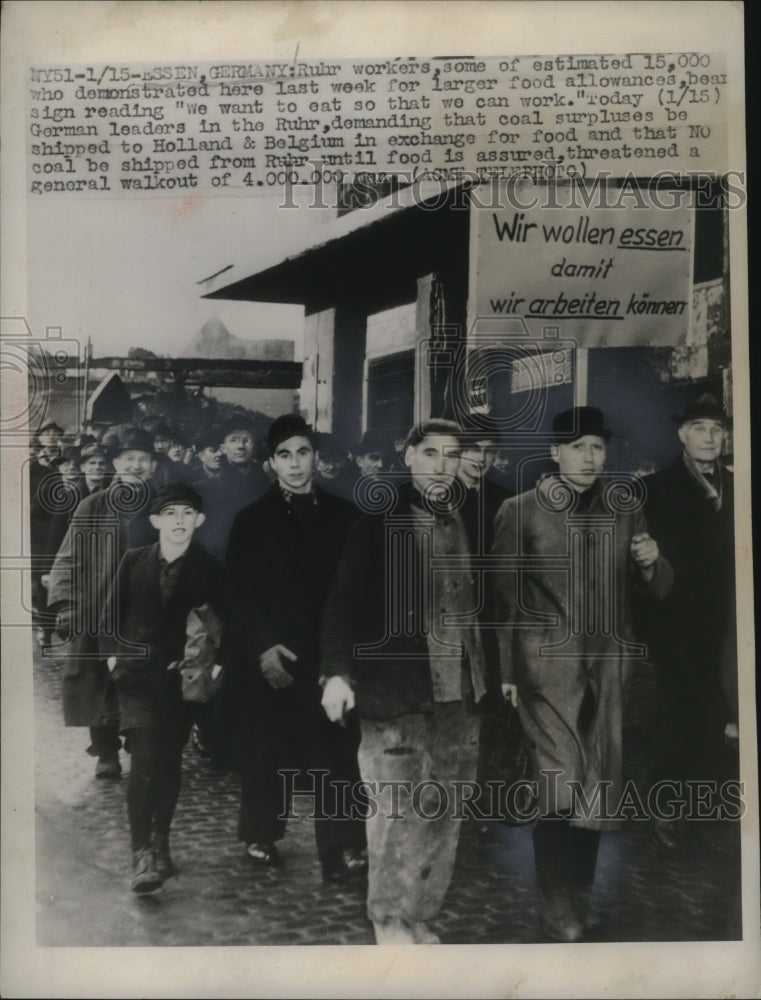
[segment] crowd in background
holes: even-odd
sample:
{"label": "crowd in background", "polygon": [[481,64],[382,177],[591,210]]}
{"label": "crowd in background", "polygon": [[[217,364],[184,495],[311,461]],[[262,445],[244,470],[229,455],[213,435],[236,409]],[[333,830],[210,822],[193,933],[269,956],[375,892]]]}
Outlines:
{"label": "crowd in background", "polygon": [[[604,470],[610,430],[595,407],[575,407],[554,417],[549,473],[533,489],[514,497],[506,473],[510,460],[497,423],[481,413],[464,423],[433,419],[402,434],[370,430],[348,447],[291,413],[269,421],[241,410],[192,431],[147,413],[134,424],[69,431],[49,420],[32,441],[29,471],[34,619],[43,645],[60,635],[69,643],[62,687],[65,724],[88,727],[97,778],[119,778],[122,746],[132,755],[128,808],[133,839],[135,892],[153,892],[175,871],[168,849],[168,828],[179,792],[181,752],[194,723],[196,747],[219,768],[235,768],[242,778],[239,835],[253,866],[278,866],[277,842],[283,838],[281,771],[324,767],[333,782],[385,777],[389,760],[425,784],[438,765],[453,778],[488,780],[494,730],[483,729],[474,706],[518,706],[537,773],[557,763],[593,797],[595,784],[620,782],[622,720],[632,655],[621,652],[638,636],[645,640],[656,664],[660,705],[656,768],[665,781],[715,773],[721,743],[737,739],[732,477],[721,459],[729,420],[718,402],[705,396],[674,418],[682,451],[671,467],[644,478],[643,509],[617,511],[614,554],[616,632],[578,632],[573,601],[592,607],[600,600],[600,579],[587,566],[582,599],[559,586],[544,558],[565,556],[570,515],[609,516]],[[458,836],[454,825],[417,824],[412,812],[392,832],[377,807],[367,824],[370,875],[368,909],[379,942],[433,943],[428,921],[438,913],[451,873]],[[589,892],[594,876],[601,824],[576,816],[566,799],[540,796],[540,820],[533,835],[545,934],[553,940],[579,940],[589,921]],[[392,619],[417,614],[404,574],[394,583],[384,520],[362,501],[368,482],[392,482],[396,504],[414,540],[408,578],[431,573],[427,552],[453,557],[444,570],[431,574],[432,597],[442,621],[480,621],[452,626],[463,657],[454,667],[431,627],[416,621],[394,633]],[[227,655],[237,663],[217,697],[191,715],[166,664],[181,659],[186,616],[200,603],[213,607],[228,627]],[[326,882],[368,872],[362,821],[337,827],[315,823],[317,850]],[[107,654],[102,617],[113,599],[132,594],[118,622],[131,622],[131,641],[148,643],[152,674]],[[489,586],[469,567],[489,555],[537,557],[518,578],[514,570],[492,572]],[[564,664],[542,654],[557,639],[558,624],[542,633],[554,615],[579,647]],[[654,838],[663,850],[674,850],[683,834],[680,824],[655,817]],[[82,548],[75,535],[84,527],[91,533],[115,531],[115,558],[105,559],[109,546]],[[386,633],[388,649],[369,666],[356,660],[355,651]],[[567,493],[575,498],[570,507],[552,506]],[[494,621],[507,623],[497,647]]]}

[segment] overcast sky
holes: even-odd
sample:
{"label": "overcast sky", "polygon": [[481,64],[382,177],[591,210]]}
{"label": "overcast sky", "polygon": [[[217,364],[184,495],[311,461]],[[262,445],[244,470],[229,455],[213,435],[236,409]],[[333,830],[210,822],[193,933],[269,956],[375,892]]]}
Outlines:
{"label": "overcast sky", "polygon": [[155,199],[124,199],[45,198],[29,199],[29,320],[36,335],[43,335],[46,326],[62,326],[64,338],[92,339],[95,357],[126,354],[130,347],[141,346],[160,354],[178,355],[209,318],[217,316],[236,337],[295,339],[297,359],[302,355],[303,311],[301,307],[204,300],[198,281],[228,265],[249,262],[251,272],[297,250],[326,222],[328,213],[311,209],[277,209],[278,199],[255,196]]}

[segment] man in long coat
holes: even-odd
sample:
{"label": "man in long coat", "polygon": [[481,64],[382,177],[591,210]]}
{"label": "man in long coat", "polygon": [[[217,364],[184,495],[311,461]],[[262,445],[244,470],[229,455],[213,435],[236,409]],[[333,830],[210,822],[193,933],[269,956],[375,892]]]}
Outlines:
{"label": "man in long coat", "polygon": [[244,416],[231,419],[220,433],[220,449],[224,458],[219,476],[195,484],[202,497],[207,518],[197,534],[197,542],[220,560],[225,559],[231,529],[237,513],[264,494],[272,483],[255,457],[257,443],[253,424]]}
{"label": "man in long coat", "polygon": [[[361,725],[360,770],[374,804],[367,822],[369,869],[367,910],[378,944],[439,942],[429,924],[438,914],[451,879],[460,829],[456,787],[476,779],[480,718],[476,707],[485,694],[485,661],[477,619],[478,599],[468,529],[456,503],[463,498],[456,479],[463,433],[457,423],[433,419],[411,429],[404,453],[412,481],[396,490],[388,483],[388,510],[360,518],[353,526],[327,606],[322,671],[325,681],[323,705],[329,718],[339,720],[355,706]],[[385,793],[398,782],[398,800]]]}
{"label": "man in long coat", "polygon": [[[301,417],[286,415],[275,419],[268,433],[271,464],[278,478],[266,494],[237,514],[230,537],[227,561],[242,613],[239,706],[241,797],[239,836],[245,843],[247,855],[253,865],[275,866],[280,861],[276,843],[283,838],[294,784],[281,771],[309,772],[306,786],[315,796],[315,837],[324,879],[332,882],[367,868],[362,853],[365,841],[362,820],[343,818],[331,779],[358,780],[356,759],[357,737],[355,725],[345,728],[329,723],[320,707],[319,667],[323,606],[356,508],[314,485],[314,434]],[[317,773],[320,768],[328,772],[325,782]]]}
{"label": "man in long coat", "polygon": [[583,934],[601,830],[614,825],[622,791],[622,734],[625,691],[635,662],[645,653],[632,639],[632,596],[635,588],[655,599],[667,594],[674,575],[647,531],[635,478],[607,490],[604,469],[608,435],[600,409],[579,406],[557,415],[552,423],[555,441],[550,450],[559,472],[541,478],[536,487],[504,502],[496,521],[494,552],[504,563],[494,575],[497,619],[504,623],[498,634],[503,681],[517,684],[521,720],[530,745],[538,793],[538,823],[533,832],[543,931],[554,940],[575,941]]}
{"label": "man in long coat", "polygon": [[[724,656],[726,648],[735,651],[735,573],[733,520],[734,494],[732,474],[721,461],[728,417],[716,399],[706,394],[687,406],[684,413],[674,418],[683,450],[670,466],[644,479],[647,490],[645,513],[651,529],[674,570],[674,587],[665,601],[644,614],[643,637],[647,639],[656,668],[661,715],[657,778],[678,781],[689,779],[716,780],[730,775],[723,773],[725,727],[736,720],[732,689],[736,683],[736,658]],[[652,828],[657,841],[668,850],[675,846],[681,827],[675,822],[661,821]]]}
{"label": "man in long coat", "polygon": [[121,770],[119,762],[118,704],[114,687],[98,646],[101,619],[109,588],[117,572],[119,561],[127,549],[153,543],[157,534],[147,518],[153,492],[150,479],[154,467],[153,438],[145,431],[127,428],[122,435],[112,459],[116,475],[108,487],[90,495],[79,504],[59,549],[49,577],[48,607],[58,615],[57,626],[65,642],[55,653],[64,659],[63,682],[64,721],[67,726],[89,727],[91,744],[87,752],[98,759],[95,777],[119,777]]}

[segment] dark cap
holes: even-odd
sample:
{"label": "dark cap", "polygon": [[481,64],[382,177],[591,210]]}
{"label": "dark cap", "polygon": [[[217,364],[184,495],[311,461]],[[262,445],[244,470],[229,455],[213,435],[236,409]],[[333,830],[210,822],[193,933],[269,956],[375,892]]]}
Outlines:
{"label": "dark cap", "polygon": [[721,423],[727,427],[729,420],[725,411],[715,396],[708,394],[702,394],[698,399],[687,405],[683,414],[672,416],[672,420],[680,425],[693,420],[710,419]]}
{"label": "dark cap", "polygon": [[108,456],[105,450],[101,445],[94,441],[88,443],[81,447],[79,462],[83,464],[89,459],[95,457],[100,457],[107,460]]}
{"label": "dark cap", "polygon": [[311,437],[313,445],[323,459],[328,456],[339,457],[343,459],[347,457],[347,450],[336,437],[328,433],[313,433]]}
{"label": "dark cap", "polygon": [[488,440],[498,443],[502,438],[502,429],[497,420],[487,414],[475,413],[468,416],[462,423],[466,441],[473,443],[484,440]]}
{"label": "dark cap", "polygon": [[156,515],[160,513],[164,507],[174,504],[180,504],[191,507],[200,513],[203,509],[203,501],[198,492],[186,483],[179,480],[175,480],[168,483],[159,490],[150,506],[150,514]]}
{"label": "dark cap", "polygon": [[201,451],[206,448],[210,447],[218,449],[223,439],[223,435],[221,429],[212,425],[198,433],[195,437],[193,443],[197,451]]}
{"label": "dark cap", "polygon": [[602,411],[596,407],[588,406],[581,406],[562,411],[553,418],[552,427],[553,434],[557,443],[569,443],[588,435],[600,437],[607,440],[611,435],[610,431],[604,426],[604,419]]}
{"label": "dark cap", "polygon": [[38,429],[37,433],[38,435],[48,430],[55,430],[62,434],[64,433],[64,428],[59,425],[54,421],[50,420],[44,424]]}
{"label": "dark cap", "polygon": [[164,438],[170,436],[170,429],[165,421],[162,417],[153,415],[144,417],[141,422],[141,428],[156,437],[160,437]]}
{"label": "dark cap", "polygon": [[270,454],[274,455],[277,448],[282,442],[296,436],[306,437],[315,447],[315,435],[313,431],[307,424],[302,416],[295,414],[286,414],[275,419],[270,426],[267,436],[267,442]]}
{"label": "dark cap", "polygon": [[80,450],[76,447],[72,446],[68,446],[63,448],[60,455],[57,460],[59,464],[63,462],[71,462],[78,463],[80,459]]}
{"label": "dark cap", "polygon": [[259,435],[256,423],[251,417],[244,414],[239,417],[233,417],[225,421],[220,433],[220,443],[224,441],[227,436],[237,431],[245,431],[249,433],[256,442]]}
{"label": "dark cap", "polygon": [[145,430],[132,427],[127,427],[123,429],[118,438],[118,443],[115,442],[112,446],[112,455],[116,456],[125,451],[137,450],[145,452],[151,455],[154,455],[153,436]]}

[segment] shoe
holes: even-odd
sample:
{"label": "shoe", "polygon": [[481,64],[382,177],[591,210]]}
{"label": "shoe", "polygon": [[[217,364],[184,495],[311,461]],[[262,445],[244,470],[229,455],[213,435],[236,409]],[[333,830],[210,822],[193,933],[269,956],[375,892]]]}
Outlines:
{"label": "shoe", "polygon": [[396,917],[390,917],[383,921],[372,921],[377,945],[407,945],[419,943],[416,939],[413,929],[400,918]]}
{"label": "shoe", "polygon": [[160,877],[165,880],[177,874],[177,870],[174,864],[170,854],[168,834],[160,834],[154,833],[152,839],[153,852],[155,867]]}
{"label": "shoe", "polygon": [[109,757],[100,756],[95,771],[95,777],[98,779],[116,779],[120,778],[122,770],[117,756],[107,756]]}
{"label": "shoe", "polygon": [[601,923],[600,916],[596,909],[592,906],[591,901],[592,890],[590,886],[585,888],[576,889],[573,895],[572,902],[573,909],[585,932],[595,932],[600,929]]}
{"label": "shoe", "polygon": [[441,942],[437,934],[435,934],[425,922],[417,922],[412,927],[413,935],[416,943],[421,944],[440,944]]}
{"label": "shoe", "polygon": [[246,856],[258,867],[279,867],[281,860],[277,848],[272,844],[252,843],[247,845],[246,850]]}
{"label": "shoe", "polygon": [[366,875],[368,870],[368,857],[366,849],[349,848],[343,851],[343,859],[350,876],[358,877]]}
{"label": "shoe", "polygon": [[679,827],[676,822],[655,819],[650,828],[651,836],[656,845],[660,848],[667,851],[673,851],[677,846],[679,839]]}
{"label": "shoe", "polygon": [[206,739],[197,722],[192,725],[190,741],[193,748],[200,757],[207,760],[211,758],[212,755]]}
{"label": "shoe", "polygon": [[143,848],[133,853],[133,876],[131,882],[131,890],[137,894],[142,895],[154,892],[163,886],[163,880],[156,868],[151,848]]}
{"label": "shoe", "polygon": [[323,881],[330,883],[336,883],[351,880],[357,880],[367,876],[368,862],[366,852],[354,849],[348,849],[329,860],[322,860],[322,873]]}
{"label": "shoe", "polygon": [[584,926],[577,916],[572,906],[569,892],[565,890],[559,890],[554,892],[542,894],[541,919],[541,927],[544,934],[552,941],[568,943],[579,941],[584,934]]}

